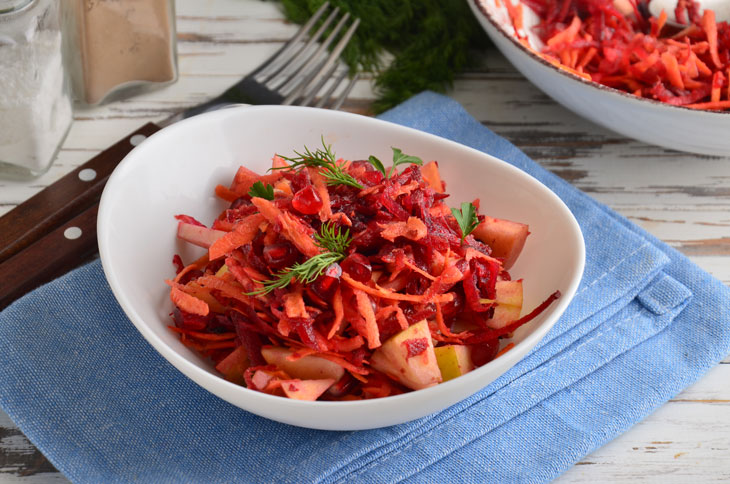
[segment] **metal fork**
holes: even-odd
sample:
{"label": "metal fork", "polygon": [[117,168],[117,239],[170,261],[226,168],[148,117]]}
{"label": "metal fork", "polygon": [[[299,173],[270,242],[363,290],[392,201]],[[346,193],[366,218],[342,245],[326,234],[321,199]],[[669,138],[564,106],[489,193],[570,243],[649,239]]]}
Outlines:
{"label": "metal fork", "polygon": [[[351,91],[360,75],[355,74],[333,102],[330,102],[334,93],[347,77],[348,69],[338,62],[340,55],[352,37],[360,22],[356,17],[345,31],[341,33],[350,19],[350,13],[340,14],[339,7],[330,8],[329,2],[325,2],[288,42],[250,74],[216,98],[206,103],[186,111],[184,117],[188,117],[235,103],[254,104],[300,105],[339,109]],[[326,18],[314,33],[309,34],[313,27],[327,13]],[[334,41],[338,41],[328,54],[327,50]],[[325,36],[326,29],[335,24],[330,33]],[[338,69],[341,71],[335,76]]]}

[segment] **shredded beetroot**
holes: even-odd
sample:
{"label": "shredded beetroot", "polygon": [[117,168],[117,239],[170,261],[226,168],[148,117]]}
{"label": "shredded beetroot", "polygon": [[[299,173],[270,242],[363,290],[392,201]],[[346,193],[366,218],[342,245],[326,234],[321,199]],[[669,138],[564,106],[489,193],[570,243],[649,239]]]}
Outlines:
{"label": "shredded beetroot", "polygon": [[[730,109],[728,89],[722,89],[730,64],[730,27],[727,22],[716,22],[713,10],[706,10],[701,14],[696,0],[678,0],[674,14],[679,22],[688,26],[681,29],[668,25],[666,12],[658,18],[649,15],[647,5],[651,0],[630,0],[631,12],[620,12],[609,0],[523,0],[541,19],[535,30],[545,46],[539,54],[552,63],[567,71],[593,81],[643,97],[671,104],[701,109]],[[516,29],[521,21],[521,16],[511,16]]]}
{"label": "shredded beetroot", "polygon": [[415,338],[406,340],[401,343],[406,348],[407,352],[406,359],[409,359],[413,357],[421,354],[427,349],[428,345],[428,340],[425,338]]}
{"label": "shredded beetroot", "polygon": [[181,258],[177,253],[173,257],[172,262],[175,267],[176,272],[174,273],[178,274],[183,270],[185,266]]}
{"label": "shredded beetroot", "polygon": [[[496,357],[500,339],[544,310],[558,296],[557,292],[532,312],[497,331],[488,327],[500,300],[496,282],[511,280],[496,251],[496,241],[477,240],[475,232],[462,238],[462,227],[451,212],[436,162],[385,171],[387,176],[368,161],[337,161],[339,168],[361,186],[328,183],[326,167],[289,167],[282,158],[274,157],[274,173],[261,176],[245,168],[239,169],[229,189],[219,184],[215,194],[230,203],[211,226],[226,233],[211,244],[207,254],[186,267],[178,255],[173,258],[178,276],[170,283],[174,326],[183,343],[219,365],[219,371],[232,381],[244,381],[248,387],[274,395],[284,396],[288,380],[302,380],[302,389],[322,384],[321,380],[332,379],[333,385],[320,396],[327,400],[347,400],[385,397],[409,391],[408,384],[373,363],[397,336],[412,330],[421,332],[404,338],[397,352],[408,366],[409,360],[444,345],[468,345],[477,367]],[[329,253],[334,255],[311,278],[295,275],[279,285],[266,286]],[[274,186],[274,199],[254,197],[247,192],[257,182]],[[321,242],[327,232],[350,243],[337,250]],[[323,373],[319,383],[306,383],[303,375],[312,375],[312,367]],[[725,77],[716,77],[710,89],[721,90],[726,86]],[[189,224],[203,225],[191,217],[179,214],[176,219]],[[413,360],[423,364],[437,365],[434,352],[431,357]],[[476,215],[475,224],[485,218]],[[399,358],[391,354],[381,359]]]}
{"label": "shredded beetroot", "polygon": [[191,224],[193,225],[205,227],[205,225],[197,220],[195,218],[188,215],[182,214],[180,214],[175,216],[175,220],[176,219],[181,222]]}

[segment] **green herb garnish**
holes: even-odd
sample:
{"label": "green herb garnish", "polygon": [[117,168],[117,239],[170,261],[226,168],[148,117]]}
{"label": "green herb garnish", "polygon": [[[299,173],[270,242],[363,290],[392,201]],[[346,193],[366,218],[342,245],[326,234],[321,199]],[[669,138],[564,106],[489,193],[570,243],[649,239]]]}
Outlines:
{"label": "green herb garnish", "polygon": [[322,141],[323,149],[318,149],[312,152],[305,146],[304,153],[294,152],[297,156],[292,158],[278,155],[292,164],[288,166],[273,168],[271,169],[287,169],[303,167],[313,167],[322,168],[321,173],[326,179],[328,185],[336,185],[341,184],[351,186],[363,190],[363,186],[353,177],[344,171],[341,166],[337,164],[335,154],[332,152],[331,145],[326,145],[322,136]]}
{"label": "green herb garnish", "polygon": [[248,192],[251,197],[257,197],[272,201],[274,200],[274,187],[269,184],[264,185],[261,181],[256,181],[252,186]]}
{"label": "green herb garnish", "polygon": [[325,252],[312,257],[303,263],[296,263],[292,266],[281,271],[272,279],[264,281],[256,281],[263,284],[263,288],[246,294],[250,296],[266,294],[278,288],[284,288],[296,280],[304,284],[309,284],[315,281],[331,264],[339,261],[344,257],[342,254],[331,252]]}
{"label": "green herb garnish", "polygon": [[[476,66],[484,70],[484,50],[489,44],[489,40],[469,7],[469,3],[462,0],[401,0],[397,2],[390,0],[330,0],[330,4],[360,19],[361,23],[343,53],[343,57],[353,72],[360,70],[374,72],[377,99],[373,107],[375,112],[382,112],[425,90],[444,92],[452,83],[454,75]],[[307,21],[324,0],[281,0],[288,19],[301,24]]]}
{"label": "green herb garnish", "polygon": [[475,206],[472,203],[466,202],[461,203],[461,210],[458,210],[452,207],[451,211],[458,223],[462,233],[461,239],[463,244],[465,237],[471,233],[479,224]]}
{"label": "green herb garnish", "polygon": [[316,244],[323,249],[327,251],[342,254],[344,257],[344,254],[351,241],[350,236],[349,229],[341,231],[333,224],[328,222],[322,225],[319,233],[315,233]]}
{"label": "green herb garnish", "polygon": [[323,274],[330,265],[341,260],[345,257],[345,252],[351,241],[348,230],[340,231],[331,223],[327,223],[321,226],[320,233],[315,234],[317,245],[326,251],[310,258],[305,262],[295,264],[278,272],[273,279],[258,282],[264,285],[262,289],[245,294],[251,296],[266,294],[278,288],[284,288],[296,280],[304,284],[310,284]]}
{"label": "green herb garnish", "polygon": [[378,171],[382,173],[384,177],[388,177],[384,166],[380,160],[376,157],[372,155],[370,155],[368,159],[368,160]]}
{"label": "green herb garnish", "polygon": [[375,168],[383,174],[386,179],[390,178],[393,173],[397,173],[396,166],[403,164],[415,164],[421,166],[423,165],[423,161],[418,157],[404,154],[399,148],[391,147],[393,154],[393,165],[390,171],[387,173],[385,167],[379,159],[372,155],[367,159]]}
{"label": "green herb garnish", "polygon": [[404,154],[400,149],[396,148],[392,148],[393,154],[393,166],[394,168],[402,164],[415,164],[421,166],[423,165],[423,161],[418,157]]}

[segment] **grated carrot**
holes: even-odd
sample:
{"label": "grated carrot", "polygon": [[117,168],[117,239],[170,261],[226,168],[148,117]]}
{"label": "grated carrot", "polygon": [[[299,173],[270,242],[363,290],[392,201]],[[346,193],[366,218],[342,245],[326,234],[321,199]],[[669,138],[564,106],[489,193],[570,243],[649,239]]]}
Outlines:
{"label": "grated carrot", "polygon": [[358,289],[370,295],[386,299],[392,300],[425,303],[432,302],[449,302],[453,300],[453,294],[438,294],[428,297],[423,295],[403,294],[387,290],[377,285],[373,288],[354,280],[344,272],[341,277],[354,289]]}
{"label": "grated carrot", "polygon": [[170,298],[175,305],[182,310],[188,313],[203,316],[207,316],[210,310],[208,304],[197,298],[184,292],[175,286],[171,286]]}

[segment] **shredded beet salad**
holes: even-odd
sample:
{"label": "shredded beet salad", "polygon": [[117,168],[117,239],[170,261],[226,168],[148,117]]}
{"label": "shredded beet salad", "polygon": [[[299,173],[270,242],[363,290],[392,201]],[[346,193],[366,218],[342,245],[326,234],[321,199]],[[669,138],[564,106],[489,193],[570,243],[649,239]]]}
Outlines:
{"label": "shredded beet salad", "polygon": [[489,362],[513,346],[505,342],[515,330],[535,317],[561,295],[557,291],[526,315],[522,315],[522,280],[512,280],[508,271],[519,254],[529,233],[526,224],[477,214],[480,200],[450,208],[436,161],[426,163],[393,147],[393,166],[387,167],[373,155],[368,160],[348,161],[336,158],[331,147],[322,142],[322,148],[312,151],[306,148],[292,157],[274,156],[271,170],[262,176],[240,166],[230,186],[217,185],[215,195],[231,203],[208,228],[189,215],[178,215],[178,239],[209,249],[202,258],[186,264],[175,254],[176,277],[167,281],[175,308],[170,329],[179,333],[182,343],[213,361],[224,378],[253,390],[300,400],[354,400],[384,397],[428,387],[459,376]]}
{"label": "shredded beet salad", "polygon": [[716,22],[714,10],[708,9],[702,11],[695,0],[678,0],[673,14],[680,26],[668,21],[668,12],[664,11],[657,18],[649,13],[650,0],[522,0],[515,5],[509,0],[502,0],[507,9],[518,39],[530,50],[522,19],[523,4],[534,11],[541,20],[533,30],[544,43],[544,48],[537,54],[560,68],[585,78],[638,96],[696,109],[715,110],[730,110],[730,25],[726,22]]}

